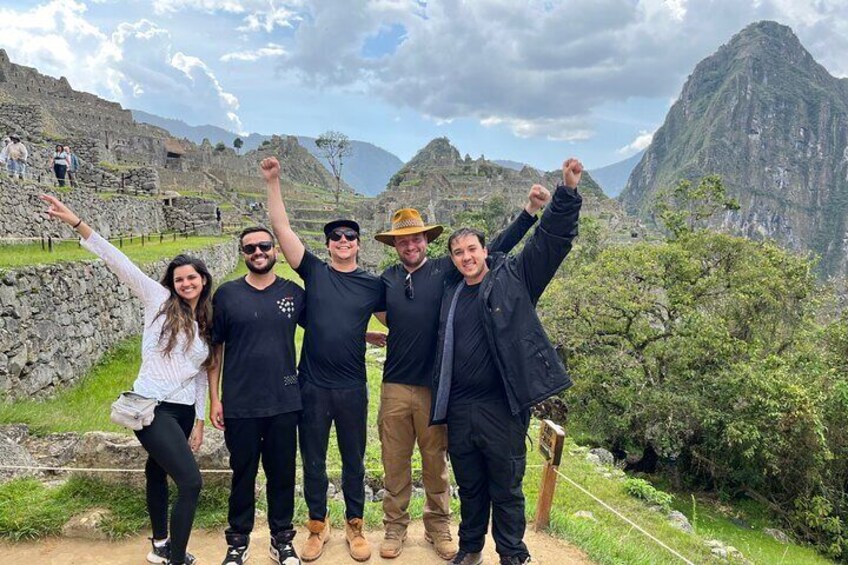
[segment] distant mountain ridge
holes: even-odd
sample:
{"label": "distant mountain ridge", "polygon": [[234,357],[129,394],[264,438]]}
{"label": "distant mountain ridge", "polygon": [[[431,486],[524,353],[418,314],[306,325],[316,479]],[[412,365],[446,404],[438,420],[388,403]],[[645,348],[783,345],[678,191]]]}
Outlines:
{"label": "distant mountain ridge", "polygon": [[624,188],[634,168],[638,164],[645,152],[643,149],[636,154],[626,159],[590,171],[591,175],[601,187],[606,195],[610,197],[617,197]]}
{"label": "distant mountain ridge", "polygon": [[[359,192],[369,196],[373,196],[383,191],[392,176],[404,163],[395,155],[379,147],[367,142],[352,140],[353,154],[345,161],[342,176],[345,182]],[[244,143],[241,153],[259,148],[263,142],[271,140],[271,135],[252,133],[246,136],[240,136],[223,128],[209,125],[193,126],[179,120],[159,116],[138,110],[132,110],[133,118],[137,121],[157,126],[166,130],[178,138],[186,138],[198,144],[207,138],[213,145],[221,142],[231,148],[235,137],[240,137]],[[329,166],[315,145],[315,138],[304,136],[297,136],[298,142],[321,162],[329,171]]]}
{"label": "distant mountain ridge", "polygon": [[627,210],[648,219],[657,190],[675,185],[681,179],[698,179],[712,172],[721,176],[730,193],[739,200],[742,209],[715,219],[716,226],[753,238],[772,238],[787,247],[801,251],[812,250],[821,256],[820,270],[823,275],[845,274],[848,266],[848,122],[848,79],[834,78],[807,52],[789,27],[768,21],[749,25],[715,53],[696,66],[639,164],[634,169],[620,198]]}

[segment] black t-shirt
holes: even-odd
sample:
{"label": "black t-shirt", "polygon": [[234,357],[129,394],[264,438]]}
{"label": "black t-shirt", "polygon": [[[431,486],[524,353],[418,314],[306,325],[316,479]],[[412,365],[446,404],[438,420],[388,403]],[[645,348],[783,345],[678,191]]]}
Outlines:
{"label": "black t-shirt", "polygon": [[213,296],[213,344],[224,344],[224,357],[222,381],[222,400],[225,418],[250,418],[271,416],[301,410],[301,401],[296,368],[295,334],[296,326],[302,320],[306,304],[304,290],[294,283],[278,277],[274,283],[262,290],[254,288],[242,278],[222,284]]}
{"label": "black t-shirt", "polygon": [[437,259],[429,259],[411,274],[413,299],[407,298],[406,285],[407,270],[400,264],[386,268],[381,277],[385,290],[387,324],[389,328],[386,359],[383,376],[384,382],[423,386],[431,386],[437,347],[440,307],[447,275],[456,270],[448,256]]}
{"label": "black t-shirt", "polygon": [[304,341],[299,368],[300,376],[314,385],[327,388],[352,388],[366,384],[365,352],[366,348],[365,333],[372,313],[385,310],[382,284],[379,278],[359,268],[349,273],[337,271],[307,250],[297,271],[305,282],[308,315],[306,319]]}
{"label": "black t-shirt", "polygon": [[506,398],[506,393],[486,336],[483,318],[482,303],[479,297],[480,284],[469,286],[463,282],[460,296],[457,300],[456,309],[454,313],[454,360],[449,405],[467,404],[479,401],[497,400],[501,401]]}

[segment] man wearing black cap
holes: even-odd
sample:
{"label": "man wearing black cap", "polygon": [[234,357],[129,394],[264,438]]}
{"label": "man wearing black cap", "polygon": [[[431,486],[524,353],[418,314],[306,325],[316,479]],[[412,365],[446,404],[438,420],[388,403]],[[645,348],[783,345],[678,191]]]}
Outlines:
{"label": "man wearing black cap", "polygon": [[261,169],[266,185],[270,221],[287,261],[304,280],[306,288],[306,320],[304,342],[298,369],[303,407],[299,430],[300,446],[304,469],[304,494],[309,512],[308,528],[309,536],[301,551],[301,560],[311,561],[320,557],[330,532],[327,510],[327,486],[326,455],[331,424],[335,422],[339,449],[342,460],[342,482],[346,511],[346,538],[351,556],[358,561],[370,559],[370,547],[362,532],[364,508],[364,458],[366,443],[368,397],[365,361],[365,332],[372,313],[384,311],[381,279],[357,267],[360,226],[352,220],[337,220],[324,225],[325,242],[331,259],[325,263],[306,249],[291,227],[280,192],[279,177],[280,167],[276,157],[262,160]]}

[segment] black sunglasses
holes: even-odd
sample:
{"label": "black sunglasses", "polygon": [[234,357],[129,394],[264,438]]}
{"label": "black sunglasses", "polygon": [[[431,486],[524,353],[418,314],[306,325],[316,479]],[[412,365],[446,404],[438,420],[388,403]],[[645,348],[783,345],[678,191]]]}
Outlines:
{"label": "black sunglasses", "polygon": [[252,255],[256,250],[257,248],[263,252],[267,252],[271,250],[274,246],[273,242],[269,241],[263,241],[256,244],[246,244],[242,246],[242,252],[248,255]]}
{"label": "black sunglasses", "polygon": [[343,236],[347,241],[359,240],[359,234],[355,230],[349,229],[337,229],[332,231],[329,235],[329,239],[336,242],[341,240]]}
{"label": "black sunglasses", "polygon": [[412,274],[408,273],[405,278],[404,286],[405,294],[408,299],[413,300],[414,298],[414,288],[412,280]]}

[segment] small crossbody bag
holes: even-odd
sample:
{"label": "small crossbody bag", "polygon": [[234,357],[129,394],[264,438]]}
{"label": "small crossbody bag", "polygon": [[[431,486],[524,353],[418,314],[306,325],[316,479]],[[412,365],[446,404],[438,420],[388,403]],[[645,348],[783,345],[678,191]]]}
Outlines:
{"label": "small crossbody bag", "polygon": [[155,408],[162,403],[187,386],[193,377],[184,381],[180,386],[173,390],[162,399],[146,397],[133,391],[123,391],[112,404],[110,418],[113,423],[126,427],[132,430],[137,431],[153,422]]}

